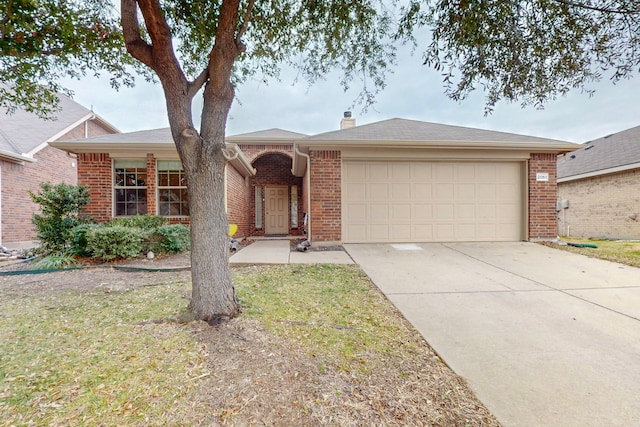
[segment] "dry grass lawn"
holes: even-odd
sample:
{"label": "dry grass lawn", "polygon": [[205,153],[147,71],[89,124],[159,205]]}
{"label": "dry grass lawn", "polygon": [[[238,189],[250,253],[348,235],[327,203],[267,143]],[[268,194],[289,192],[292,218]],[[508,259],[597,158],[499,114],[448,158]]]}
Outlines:
{"label": "dry grass lawn", "polygon": [[107,269],[91,269],[34,275],[0,276],[0,425],[98,426],[103,425],[158,425],[398,426],[497,426],[497,421],[475,397],[464,380],[453,373],[373,285],[357,266],[272,266],[235,269],[234,280],[244,311],[242,316],[215,328],[203,322],[180,323],[175,320],[187,304],[190,291],[189,272],[126,272]]}

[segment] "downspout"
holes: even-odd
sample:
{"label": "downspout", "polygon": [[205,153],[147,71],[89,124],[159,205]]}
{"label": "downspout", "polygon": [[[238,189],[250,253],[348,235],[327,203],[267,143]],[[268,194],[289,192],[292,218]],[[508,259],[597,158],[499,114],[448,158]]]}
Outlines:
{"label": "downspout", "polygon": [[307,201],[307,210],[310,212],[307,212],[307,239],[310,243],[312,241],[311,236],[312,236],[311,229],[310,210],[311,212],[311,190],[310,167],[310,156],[300,151],[297,145],[295,145],[295,151],[296,155],[299,155],[305,158],[307,164],[306,168],[307,188],[307,195],[306,193]]}

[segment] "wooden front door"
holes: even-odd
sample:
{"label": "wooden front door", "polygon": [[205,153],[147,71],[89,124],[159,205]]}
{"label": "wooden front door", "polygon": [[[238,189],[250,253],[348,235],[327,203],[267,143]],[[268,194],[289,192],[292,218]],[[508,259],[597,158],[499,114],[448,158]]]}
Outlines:
{"label": "wooden front door", "polygon": [[276,187],[266,187],[266,194],[265,201],[266,205],[265,218],[265,234],[287,234],[289,230],[288,211],[288,186],[278,186]]}

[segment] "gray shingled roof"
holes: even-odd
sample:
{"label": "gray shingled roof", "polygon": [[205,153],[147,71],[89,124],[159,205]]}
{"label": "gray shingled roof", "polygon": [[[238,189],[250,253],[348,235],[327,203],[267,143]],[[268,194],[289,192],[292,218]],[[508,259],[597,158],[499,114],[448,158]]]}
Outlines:
{"label": "gray shingled roof", "polygon": [[458,142],[484,142],[529,143],[534,142],[557,143],[564,143],[564,141],[555,140],[510,133],[426,122],[395,118],[351,128],[323,133],[309,137],[308,140],[334,141],[352,141],[361,140],[374,141],[378,140],[401,141],[425,141]]}
{"label": "gray shingled roof", "polygon": [[566,155],[558,163],[558,178],[563,178],[616,168],[636,163],[640,163],[640,125],[633,128],[597,139],[583,144],[582,148]]}
{"label": "gray shingled roof", "polygon": [[173,138],[169,127],[163,128],[130,132],[125,133],[109,134],[75,140],[74,141],[79,143],[84,142],[117,143],[169,143],[173,144]]}
{"label": "gray shingled roof", "polygon": [[293,140],[305,138],[307,137],[307,135],[300,133],[285,130],[276,128],[247,133],[228,136],[227,138],[229,141],[260,140]]}
{"label": "gray shingled roof", "polygon": [[50,142],[52,138],[57,136],[71,126],[89,115],[91,111],[60,93],[60,106],[62,110],[56,113],[57,120],[44,120],[39,118],[34,114],[19,109],[13,114],[4,114],[0,111],[0,150],[21,155],[30,152],[45,142]]}
{"label": "gray shingled roof", "polygon": [[[118,144],[131,143],[174,143],[171,133],[170,128],[165,128],[146,130],[124,133],[104,135],[78,140],[75,142],[114,143]],[[292,140],[306,138],[306,135],[279,129],[270,129],[266,130],[228,136],[227,141],[264,140]]]}

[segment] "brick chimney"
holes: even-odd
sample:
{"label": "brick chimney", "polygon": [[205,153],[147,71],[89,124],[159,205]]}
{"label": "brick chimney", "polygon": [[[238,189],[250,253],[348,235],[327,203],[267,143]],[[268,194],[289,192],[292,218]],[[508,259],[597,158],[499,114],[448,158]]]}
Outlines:
{"label": "brick chimney", "polygon": [[340,123],[340,128],[341,130],[355,127],[356,126],[356,122],[355,118],[352,118],[351,113],[351,111],[345,111]]}

